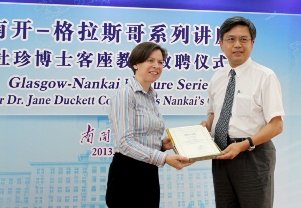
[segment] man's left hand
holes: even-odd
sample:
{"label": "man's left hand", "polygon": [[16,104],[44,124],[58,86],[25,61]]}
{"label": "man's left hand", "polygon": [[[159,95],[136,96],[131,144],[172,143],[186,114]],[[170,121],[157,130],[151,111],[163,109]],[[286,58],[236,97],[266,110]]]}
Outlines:
{"label": "man's left hand", "polygon": [[245,140],[245,141],[237,143],[233,143],[229,145],[226,149],[222,151],[222,155],[217,157],[216,159],[232,159],[236,157],[240,152],[244,151],[248,148],[248,144],[249,145],[247,140]]}

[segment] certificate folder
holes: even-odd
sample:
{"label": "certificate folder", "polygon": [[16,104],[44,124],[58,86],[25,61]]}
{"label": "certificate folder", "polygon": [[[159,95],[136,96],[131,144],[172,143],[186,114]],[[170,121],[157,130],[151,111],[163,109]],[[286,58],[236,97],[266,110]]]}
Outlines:
{"label": "certificate folder", "polygon": [[213,140],[208,131],[207,128],[201,125],[195,125],[193,126],[179,127],[166,129],[167,134],[170,138],[173,145],[173,149],[175,153],[187,157],[191,162],[196,161],[213,159],[222,154],[220,149],[217,145]]}

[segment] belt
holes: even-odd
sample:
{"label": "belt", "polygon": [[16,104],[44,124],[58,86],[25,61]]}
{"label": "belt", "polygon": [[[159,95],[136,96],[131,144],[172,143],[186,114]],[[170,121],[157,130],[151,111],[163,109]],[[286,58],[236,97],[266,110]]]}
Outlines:
{"label": "belt", "polygon": [[228,135],[227,137],[227,141],[228,145],[233,143],[242,142],[247,139],[245,138],[230,138]]}

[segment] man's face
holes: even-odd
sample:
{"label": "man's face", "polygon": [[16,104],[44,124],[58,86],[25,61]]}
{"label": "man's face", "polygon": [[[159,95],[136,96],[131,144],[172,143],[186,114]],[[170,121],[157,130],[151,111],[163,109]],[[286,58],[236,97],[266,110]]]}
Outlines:
{"label": "man's face", "polygon": [[229,63],[232,68],[234,68],[244,63],[249,58],[253,48],[254,42],[254,40],[251,40],[251,36],[248,27],[243,25],[235,25],[231,30],[224,34],[224,36],[222,40],[219,41],[221,49],[225,54],[228,59]]}

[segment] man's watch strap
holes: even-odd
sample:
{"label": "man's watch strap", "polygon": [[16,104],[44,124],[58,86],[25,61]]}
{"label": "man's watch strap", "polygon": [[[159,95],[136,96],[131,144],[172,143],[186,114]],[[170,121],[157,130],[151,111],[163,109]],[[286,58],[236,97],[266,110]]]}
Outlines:
{"label": "man's watch strap", "polygon": [[251,138],[252,137],[250,137],[245,138],[249,141],[250,145],[251,146],[247,149],[250,151],[254,150],[255,148],[255,146]]}

